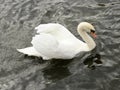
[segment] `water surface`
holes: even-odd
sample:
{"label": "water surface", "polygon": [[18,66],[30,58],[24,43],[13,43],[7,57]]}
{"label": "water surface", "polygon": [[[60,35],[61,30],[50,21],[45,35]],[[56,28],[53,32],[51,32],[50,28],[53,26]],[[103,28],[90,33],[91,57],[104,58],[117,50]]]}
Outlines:
{"label": "water surface", "polygon": [[[120,1],[118,0],[60,0],[0,0],[0,90],[120,90]],[[31,45],[31,40],[35,33],[34,28],[38,25],[44,23],[56,22],[61,24],[68,28],[75,36],[81,39],[76,31],[77,24],[83,21],[87,21],[91,23],[96,27],[97,37],[95,41],[98,44],[95,50],[89,53],[86,53],[75,58],[71,60],[59,60],[43,61],[39,58],[33,57],[28,57],[24,55],[17,52],[15,48],[23,48]],[[102,64],[101,66],[98,64]]]}

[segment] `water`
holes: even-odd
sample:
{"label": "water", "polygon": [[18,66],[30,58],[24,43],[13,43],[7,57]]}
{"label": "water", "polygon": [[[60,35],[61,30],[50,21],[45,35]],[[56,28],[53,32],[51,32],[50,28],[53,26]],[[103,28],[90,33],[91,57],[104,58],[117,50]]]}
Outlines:
{"label": "water", "polygon": [[[118,0],[60,0],[0,0],[0,90],[120,90],[120,50],[120,10],[120,1]],[[34,28],[41,23],[57,22],[67,27],[76,37],[80,38],[76,31],[76,27],[80,21],[87,21],[91,23],[95,26],[97,34],[97,39],[95,40],[97,44],[96,50],[91,53],[85,53],[84,55],[80,56],[68,61],[64,60],[60,60],[42,61],[38,58],[34,57],[28,57],[21,54],[16,51],[16,48],[23,48],[31,45],[31,40],[35,33]]]}

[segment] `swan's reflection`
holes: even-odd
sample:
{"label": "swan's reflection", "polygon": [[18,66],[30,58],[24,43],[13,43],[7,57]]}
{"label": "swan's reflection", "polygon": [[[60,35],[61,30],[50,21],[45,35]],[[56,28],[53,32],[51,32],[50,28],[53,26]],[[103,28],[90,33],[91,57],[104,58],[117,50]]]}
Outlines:
{"label": "swan's reflection", "polygon": [[[71,74],[68,68],[70,64],[71,63],[75,61],[73,60],[52,60],[48,66],[43,69],[44,78],[47,80],[49,80],[53,82],[56,81],[60,80],[70,75],[71,75]],[[97,65],[95,64],[100,64],[98,65],[102,64],[102,61],[100,60],[101,58],[100,54],[96,54],[94,55],[92,54],[86,58],[83,62],[86,66],[87,64],[87,67],[91,69],[95,69]]]}
{"label": "swan's reflection", "polygon": [[87,65],[87,67],[91,69],[95,69],[97,65],[101,65],[102,63],[100,54],[96,54],[94,55],[92,54],[86,58],[83,63],[86,65]]}
{"label": "swan's reflection", "polygon": [[72,60],[54,60],[50,61],[50,63],[47,67],[43,69],[44,77],[49,80],[56,81],[64,78],[70,75],[71,73],[69,71],[68,66]]}

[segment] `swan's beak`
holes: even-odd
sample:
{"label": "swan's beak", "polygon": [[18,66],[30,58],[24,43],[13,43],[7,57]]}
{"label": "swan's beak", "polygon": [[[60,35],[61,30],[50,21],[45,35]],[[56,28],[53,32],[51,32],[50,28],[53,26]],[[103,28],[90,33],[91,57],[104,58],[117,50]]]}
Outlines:
{"label": "swan's beak", "polygon": [[95,32],[90,32],[91,36],[94,38],[96,38],[96,36]]}

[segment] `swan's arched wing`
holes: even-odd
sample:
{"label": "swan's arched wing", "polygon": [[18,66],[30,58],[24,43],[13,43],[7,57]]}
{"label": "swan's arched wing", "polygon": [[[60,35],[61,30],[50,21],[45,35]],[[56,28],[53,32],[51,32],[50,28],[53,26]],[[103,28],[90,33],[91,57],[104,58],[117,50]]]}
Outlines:
{"label": "swan's arched wing", "polygon": [[36,32],[40,34],[42,33],[51,34],[53,36],[59,41],[72,38],[76,38],[69,30],[62,25],[57,23],[50,23],[46,24],[40,24],[38,27],[34,28],[38,31]]}
{"label": "swan's arched wing", "polygon": [[62,25],[55,23],[49,23],[47,24],[40,24],[39,26],[35,27],[35,30],[37,30],[37,33],[46,33],[55,32],[56,30],[60,30],[58,29],[62,27]]}
{"label": "swan's arched wing", "polygon": [[33,46],[37,51],[43,55],[43,59],[45,56],[45,58],[49,58],[48,59],[53,57],[56,53],[59,43],[58,42],[52,35],[43,33],[39,35],[35,35],[35,37],[33,37],[32,42],[31,42]]}
{"label": "swan's arched wing", "polygon": [[62,31],[63,32],[67,32],[68,35],[70,33],[69,30],[62,25],[57,23],[49,23],[47,24],[40,24],[39,26],[35,27],[35,31],[36,29],[38,34],[39,32],[39,34],[42,33],[47,33],[51,34],[55,32],[55,33],[58,32],[60,33]]}

